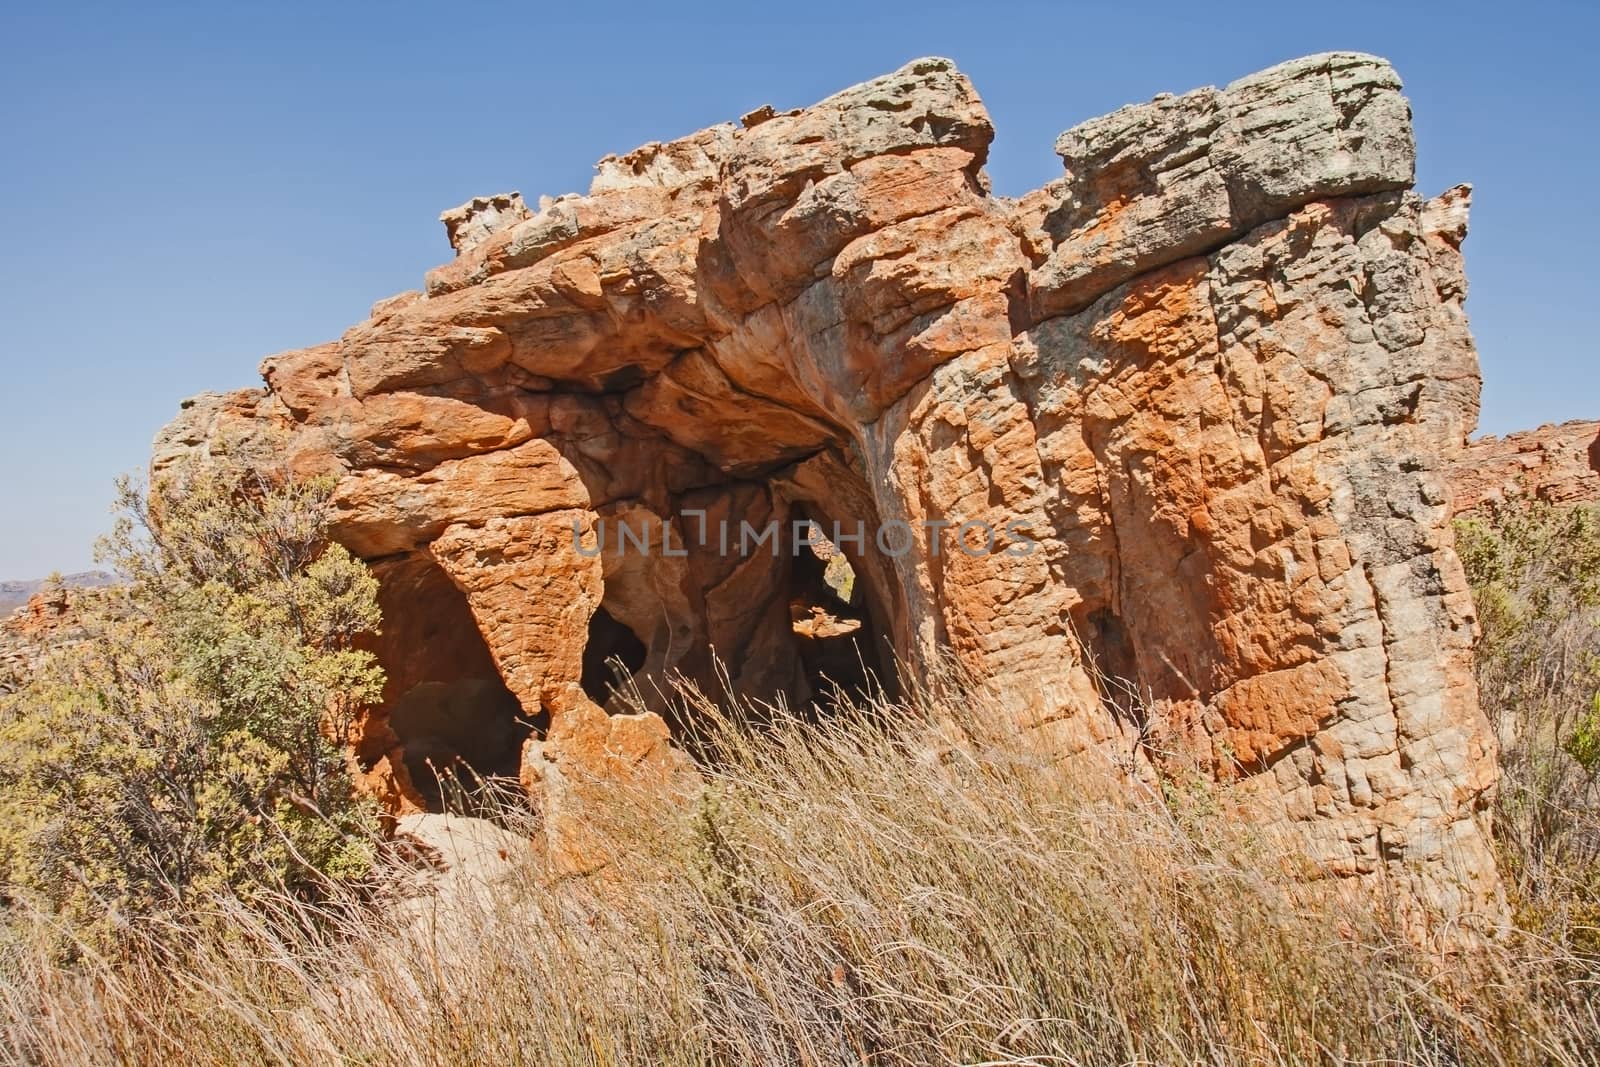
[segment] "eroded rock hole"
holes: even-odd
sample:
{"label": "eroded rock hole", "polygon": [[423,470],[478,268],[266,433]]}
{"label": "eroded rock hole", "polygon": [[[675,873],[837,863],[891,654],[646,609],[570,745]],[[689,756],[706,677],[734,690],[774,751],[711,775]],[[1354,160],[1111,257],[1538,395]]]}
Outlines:
{"label": "eroded rock hole", "polygon": [[805,675],[811,713],[824,714],[842,700],[864,702],[887,685],[878,668],[879,639],[866,603],[865,590],[847,556],[823,535],[823,526],[812,523],[810,543],[796,545],[792,554],[790,617],[798,653]]}
{"label": "eroded rock hole", "polygon": [[1074,627],[1088,659],[1092,677],[1104,707],[1114,715],[1137,728],[1143,729],[1144,703],[1131,680],[1138,677],[1136,651],[1123,620],[1107,607],[1099,607],[1092,611],[1080,613],[1074,621]]}
{"label": "eroded rock hole", "polygon": [[374,650],[387,675],[384,696],[388,744],[396,744],[412,786],[429,810],[442,810],[448,788],[442,788],[441,779],[471,791],[497,778],[516,778],[523,743],[538,724],[525,716],[516,698],[504,684],[464,597],[441,568],[425,557],[410,557],[374,567],[379,583],[384,630]]}
{"label": "eroded rock hole", "polygon": [[644,643],[625,625],[614,618],[605,608],[598,608],[590,621],[583,657],[581,685],[591,700],[603,707],[647,661],[647,649]]}
{"label": "eroded rock hole", "polygon": [[413,784],[432,807],[443,805],[444,784],[452,782],[471,793],[485,780],[517,777],[522,745],[533,725],[522,717],[519,703],[497,676],[468,678],[450,682],[422,682],[407,691],[391,709],[390,721],[403,746],[405,765]]}

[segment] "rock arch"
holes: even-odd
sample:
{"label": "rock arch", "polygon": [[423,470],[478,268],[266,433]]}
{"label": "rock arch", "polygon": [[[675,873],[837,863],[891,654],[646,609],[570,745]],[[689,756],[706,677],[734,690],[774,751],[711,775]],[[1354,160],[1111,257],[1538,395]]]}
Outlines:
{"label": "rock arch", "polygon": [[[1475,422],[1479,377],[1462,307],[1466,190],[1425,201],[1414,193],[1410,113],[1392,68],[1371,56],[1337,53],[1300,59],[1230,84],[1123,109],[1061,135],[1062,178],[1016,201],[990,196],[982,169],[993,130],[976,91],[948,60],[924,59],[799,111],[772,111],[602,161],[588,196],[481,198],[444,215],[456,258],[328,344],[267,359],[264,391],[198,402],[164,435],[157,459],[230,425],[288,427],[295,467],[338,476],[336,537],[365,559],[427,561],[460,591],[505,684],[528,717],[549,721],[522,754],[523,779],[548,798],[574,794],[574,775],[669,775],[676,763],[659,716],[608,714],[581,685],[590,623],[602,609],[645,649],[636,675],[707,677],[714,649],[741,693],[794,694],[806,687],[789,609],[793,567],[690,537],[696,522],[786,525],[794,515],[910,531],[903,553],[846,547],[885,650],[917,672],[948,661],[995,683],[1018,723],[1064,764],[1134,754],[1133,774],[1170,764],[1230,782],[1242,813],[1302,833],[1311,859],[1337,875],[1401,884],[1447,912],[1494,905],[1497,889],[1484,805],[1496,768],[1470,674],[1472,607],[1452,546],[1445,472]],[[597,549],[603,525],[630,517],[670,528],[684,552],[611,559]],[[1140,701],[1114,700],[1097,681],[1095,658],[1128,675]],[[998,552],[961,552],[961,523],[1007,532]]]}

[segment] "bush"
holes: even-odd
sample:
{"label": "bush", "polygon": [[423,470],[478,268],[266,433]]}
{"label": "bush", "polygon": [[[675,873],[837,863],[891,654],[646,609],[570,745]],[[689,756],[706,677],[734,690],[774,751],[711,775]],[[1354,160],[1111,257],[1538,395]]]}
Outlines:
{"label": "bush", "polygon": [[1458,547],[1472,585],[1481,627],[1476,668],[1483,704],[1501,743],[1503,774],[1496,807],[1496,829],[1520,922],[1538,930],[1600,951],[1600,671],[1600,509],[1514,499],[1493,507],[1485,516],[1458,522]]}
{"label": "bush", "polygon": [[121,576],[122,585],[78,600],[82,640],[53,650],[18,692],[0,702],[0,880],[7,899],[98,925],[138,915],[170,914],[220,890],[248,898],[270,892],[313,895],[326,880],[358,877],[370,862],[372,809],[357,795],[339,741],[349,716],[381,688],[381,673],[368,653],[352,648],[353,638],[377,627],[376,583],[359,561],[325,539],[330,483],[290,481],[277,472],[233,460],[187,463],[154,485],[148,497],[125,480],[119,484],[117,523],[99,553]]}

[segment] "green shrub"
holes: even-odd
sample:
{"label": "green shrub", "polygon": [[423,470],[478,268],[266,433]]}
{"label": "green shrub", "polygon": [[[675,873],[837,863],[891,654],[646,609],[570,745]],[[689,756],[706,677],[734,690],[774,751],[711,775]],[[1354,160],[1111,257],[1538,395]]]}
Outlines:
{"label": "green shrub", "polygon": [[1477,674],[1484,708],[1500,741],[1503,772],[1496,808],[1496,829],[1520,922],[1544,933],[1570,939],[1591,950],[1600,944],[1600,785],[1600,509],[1515,499],[1494,506],[1486,515],[1458,522],[1458,548],[1472,585],[1482,631],[1477,653]]}
{"label": "green shrub", "polygon": [[338,739],[358,706],[377,697],[382,674],[370,655],[352,647],[355,636],[377,628],[376,583],[361,563],[325,539],[330,483],[300,482],[238,461],[189,462],[155,484],[147,497],[125,480],[119,484],[118,519],[99,554],[123,579],[122,585],[78,600],[83,641],[54,649],[19,691],[0,702],[0,880],[7,898],[95,925],[137,915],[173,913],[211,892],[226,890],[246,898],[267,891],[311,895],[327,880],[358,877],[370,862],[372,811],[357,795]]}

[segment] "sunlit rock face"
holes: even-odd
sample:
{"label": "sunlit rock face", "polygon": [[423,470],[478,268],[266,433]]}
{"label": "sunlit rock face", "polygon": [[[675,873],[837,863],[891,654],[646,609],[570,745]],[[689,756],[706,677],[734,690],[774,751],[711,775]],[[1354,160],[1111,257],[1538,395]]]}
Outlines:
{"label": "sunlit rock face", "polygon": [[[824,689],[952,663],[997,688],[1016,723],[1071,774],[1109,772],[1132,789],[1166,771],[1228,784],[1218,795],[1247,817],[1300,834],[1310,861],[1329,873],[1396,887],[1449,913],[1495,907],[1498,890],[1484,813],[1496,763],[1471,676],[1472,607],[1450,535],[1451,468],[1475,422],[1480,378],[1463,305],[1467,189],[1426,201],[1414,193],[1410,111],[1391,66],[1369,55],[1331,54],[1299,59],[1234,83],[1126,108],[1061,135],[1062,178],[1016,201],[991,196],[982,166],[994,131],[975,88],[948,60],[926,59],[797,111],[772,110],[603,161],[588,196],[485,196],[444,214],[457,257],[330,343],[267,359],[264,391],[198,401],[162,441],[160,457],[207,446],[222,428],[280,427],[293,469],[338,477],[336,538],[377,566],[391,609],[379,654],[399,682],[369,729],[368,766],[405,766],[400,716],[438,725],[449,700],[399,714],[414,686],[484,682],[488,662],[521,711],[521,778],[556,819],[614,780],[668,783],[684,772],[658,685],[679,674],[705,687],[803,706]],[[828,585],[804,542],[812,521],[839,537],[851,580]],[[661,714],[621,712],[616,664]],[[744,528],[774,531],[775,549],[738,543]]]}
{"label": "sunlit rock face", "polygon": [[1549,425],[1500,437],[1486,436],[1471,442],[1456,460],[1452,476],[1457,511],[1464,513],[1481,511],[1497,503],[1515,499],[1538,500],[1557,505],[1600,502],[1600,421],[1573,421],[1558,425]]}

